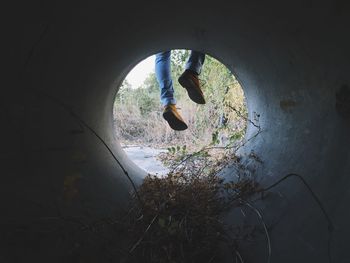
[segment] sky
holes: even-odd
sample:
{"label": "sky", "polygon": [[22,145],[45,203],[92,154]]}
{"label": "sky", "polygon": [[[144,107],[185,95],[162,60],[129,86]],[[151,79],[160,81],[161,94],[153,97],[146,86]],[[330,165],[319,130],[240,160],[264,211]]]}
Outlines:
{"label": "sky", "polygon": [[151,72],[154,72],[155,55],[152,55],[139,63],[129,72],[125,79],[132,85],[132,88],[138,88],[144,81]]}

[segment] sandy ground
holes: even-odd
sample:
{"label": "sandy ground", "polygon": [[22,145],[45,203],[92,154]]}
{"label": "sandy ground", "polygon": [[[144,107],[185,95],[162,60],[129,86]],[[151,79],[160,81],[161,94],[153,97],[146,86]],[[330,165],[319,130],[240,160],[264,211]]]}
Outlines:
{"label": "sandy ground", "polygon": [[155,158],[157,155],[162,152],[166,152],[168,150],[160,149],[155,149],[150,147],[144,146],[128,146],[126,145],[122,147],[128,156],[134,163],[147,172],[152,174],[165,175],[169,170],[163,166],[161,162]]}

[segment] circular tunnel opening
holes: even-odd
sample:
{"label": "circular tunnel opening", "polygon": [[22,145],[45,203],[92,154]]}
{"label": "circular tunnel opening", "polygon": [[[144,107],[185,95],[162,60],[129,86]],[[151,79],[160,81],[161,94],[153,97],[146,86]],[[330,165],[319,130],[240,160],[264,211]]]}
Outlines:
{"label": "circular tunnel opening", "polygon": [[[237,147],[243,142],[247,126],[247,111],[245,95],[240,84],[230,70],[221,62],[212,56],[204,53],[198,74],[198,84],[204,95],[205,105],[193,101],[187,88],[183,86],[179,80],[191,65],[193,57],[192,51],[184,49],[172,49],[169,55],[168,65],[158,65],[159,57],[163,58],[165,52],[160,52],[146,58],[137,64],[125,77],[116,94],[113,109],[114,132],[123,149],[131,161],[148,173],[163,175],[169,172],[170,167],[195,152],[205,149],[211,149],[211,153],[217,155],[223,151]],[[187,125],[187,129],[182,131],[174,130],[164,117],[164,99],[162,85],[164,85],[160,71],[164,71],[164,67],[168,67],[170,82],[169,86],[173,89],[172,98],[178,112]]]}
{"label": "circular tunnel opening", "polygon": [[[145,262],[155,262],[160,258],[167,258],[179,262],[185,262],[192,257],[192,262],[202,262],[207,258],[224,263],[225,257],[239,259],[239,254],[231,256],[225,251],[221,251],[222,247],[229,246],[231,241],[221,239],[226,235],[230,236],[223,220],[229,209],[240,207],[240,203],[230,202],[235,198],[250,194],[257,189],[257,184],[251,176],[251,171],[246,170],[238,157],[237,150],[245,144],[248,121],[248,112],[243,89],[231,71],[222,62],[207,54],[203,54],[205,58],[201,68],[196,73],[197,83],[203,93],[205,103],[199,103],[193,99],[187,86],[182,83],[181,78],[188,72],[193,50],[170,50],[165,66],[163,60],[166,52],[160,52],[147,58],[129,72],[120,86],[115,98],[113,109],[115,135],[129,159],[148,173],[133,195],[131,207],[141,207],[142,215],[136,210],[127,215],[127,227],[131,239],[137,239],[146,230],[152,228],[142,240],[131,245],[131,253],[137,262],[142,256]],[[174,106],[187,126],[182,130],[176,130],[165,116],[170,104]],[[229,166],[239,168],[238,172],[228,177],[221,173]],[[164,96],[164,83],[168,83],[174,91],[171,98]],[[157,70],[159,60],[163,63],[162,68]],[[166,79],[163,71],[170,71]],[[142,219],[134,221],[137,217]],[[168,103],[163,103],[166,98]],[[194,234],[188,234],[187,230]]]}
{"label": "circular tunnel opening", "polygon": [[[276,2],[231,2],[224,5],[189,2],[184,6],[174,6],[161,13],[165,3],[140,2],[136,9],[135,2],[113,3],[60,5],[29,5],[25,16],[15,8],[14,17],[19,16],[5,31],[9,57],[8,70],[1,109],[3,140],[2,155],[4,176],[2,205],[5,221],[2,225],[3,261],[26,261],[33,258],[39,262],[74,261],[121,262],[119,257],[110,258],[109,252],[115,253],[116,248],[95,235],[96,226],[101,226],[101,234],[107,233],[123,244],[127,236],[113,232],[116,224],[100,225],[101,219],[110,218],[110,213],[127,203],[130,185],[122,170],[99,141],[87,129],[83,130],[70,116],[70,109],[80,116],[104,138],[133,179],[142,173],[125,156],[113,134],[112,105],[116,91],[114,83],[119,83],[128,67],[149,52],[182,46],[203,50],[216,55],[237,75],[244,86],[249,106],[249,118],[255,123],[260,122],[263,133],[244,148],[247,152],[253,148],[264,162],[258,176],[264,177],[264,185],[269,186],[290,171],[302,175],[316,193],[335,225],[332,241],[327,242],[328,234],[324,218],[301,182],[290,180],[282,184],[258,205],[271,232],[273,262],[326,261],[331,251],[335,262],[348,259],[347,233],[349,217],[347,211],[349,196],[349,126],[347,121],[348,97],[343,85],[349,86],[348,61],[349,37],[344,26],[349,18],[343,1],[308,3],[302,1]],[[265,262],[266,244],[265,239],[240,252],[245,262]],[[64,220],[78,216],[84,222],[98,222],[87,227]],[[152,218],[145,219],[145,229],[153,222],[159,227],[170,222]],[[68,105],[68,112],[46,98],[52,96],[64,101],[63,106]],[[75,194],[68,204],[60,201],[66,189]],[[249,123],[246,136],[248,140],[258,128]],[[79,180],[73,180],[67,189],[64,178],[76,178],[72,172],[79,172]],[[132,239],[131,249],[144,235],[144,230]],[[41,89],[45,93],[33,96],[31,90]]]}

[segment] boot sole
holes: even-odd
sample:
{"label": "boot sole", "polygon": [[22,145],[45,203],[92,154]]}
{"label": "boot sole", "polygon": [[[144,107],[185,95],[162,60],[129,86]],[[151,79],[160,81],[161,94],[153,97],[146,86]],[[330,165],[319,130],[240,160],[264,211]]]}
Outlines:
{"label": "boot sole", "polygon": [[178,119],[171,111],[168,111],[163,113],[163,117],[168,123],[171,128],[178,131],[186,130],[188,127],[185,123]]}
{"label": "boot sole", "polygon": [[204,104],[206,103],[204,98],[202,94],[197,90],[196,85],[191,79],[183,78],[180,77],[178,80],[181,86],[182,86],[187,90],[188,94],[188,95],[192,101],[198,104]]}

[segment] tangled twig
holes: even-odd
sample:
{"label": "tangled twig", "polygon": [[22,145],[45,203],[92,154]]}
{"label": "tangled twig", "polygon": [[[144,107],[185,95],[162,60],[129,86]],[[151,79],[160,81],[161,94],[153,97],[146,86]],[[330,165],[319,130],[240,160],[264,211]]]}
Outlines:
{"label": "tangled twig", "polygon": [[267,246],[268,252],[267,263],[270,263],[271,259],[272,250],[271,247],[271,243],[269,233],[266,224],[264,220],[261,212],[255,207],[247,201],[241,199],[239,200],[250,208],[257,214],[260,219],[261,223],[263,226],[265,233],[267,241]]}
{"label": "tangled twig", "polygon": [[174,173],[176,170],[178,168],[196,156],[197,156],[206,151],[214,149],[224,149],[226,150],[234,148],[233,154],[237,153],[237,151],[259,135],[262,131],[261,126],[256,124],[251,120],[248,118],[244,116],[235,108],[229,104],[226,106],[228,106],[233,110],[234,110],[239,117],[250,123],[256,128],[257,128],[257,132],[249,138],[238,145],[226,146],[206,146],[197,151],[190,154],[189,154],[179,162],[171,169],[170,173]]}
{"label": "tangled twig", "polygon": [[239,259],[241,263],[244,263],[244,261],[240,253],[238,252],[240,251],[235,250],[236,259],[236,263],[238,263],[237,260],[238,259]]}
{"label": "tangled twig", "polygon": [[313,198],[317,203],[325,217],[328,223],[328,227],[329,231],[333,231],[334,227],[333,223],[325,209],[322,203],[318,197],[307,182],[306,181],[301,175],[294,173],[290,173],[283,177],[279,180],[266,188],[261,189],[256,193],[263,193],[270,190],[278,185],[287,179],[291,177],[295,177],[299,179],[309,191]]}
{"label": "tangled twig", "polygon": [[332,234],[334,230],[334,225],[324,206],[318,197],[307,182],[306,181],[301,175],[294,173],[290,173],[283,177],[279,180],[271,185],[265,188],[259,190],[257,193],[263,193],[277,186],[284,181],[289,178],[294,177],[298,178],[304,185],[312,196],[313,198],[316,202],[324,215],[328,223],[328,229],[329,235],[327,245],[328,249],[328,258],[330,263],[332,262],[331,248],[331,244]]}
{"label": "tangled twig", "polygon": [[144,238],[151,227],[157,218],[158,218],[159,214],[157,214],[157,216],[156,214],[150,223],[147,227],[143,234],[139,239],[132,247],[129,251],[129,253],[133,253],[133,251],[137,248]]}
{"label": "tangled twig", "polygon": [[260,125],[255,124],[253,121],[246,117],[242,115],[242,113],[236,109],[236,108],[229,104],[226,105],[235,112],[238,116],[251,124],[255,127],[259,129],[259,130],[261,129]]}

